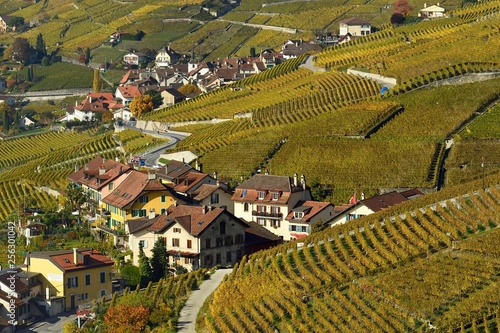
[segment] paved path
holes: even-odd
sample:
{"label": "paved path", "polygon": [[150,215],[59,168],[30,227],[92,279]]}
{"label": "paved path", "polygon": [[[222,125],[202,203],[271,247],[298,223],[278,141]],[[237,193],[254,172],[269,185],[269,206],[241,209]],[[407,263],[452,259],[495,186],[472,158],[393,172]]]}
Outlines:
{"label": "paved path", "polygon": [[75,310],[63,313],[57,316],[51,317],[35,323],[27,327],[23,328],[19,327],[16,333],[59,333],[63,332],[63,326],[66,321],[73,321],[76,317]]}
{"label": "paved path", "polygon": [[195,333],[195,328],[196,318],[206,298],[212,294],[222,281],[225,275],[229,274],[233,269],[219,269],[212,275],[210,279],[206,280],[200,285],[199,289],[192,292],[181,311],[180,314],[177,326],[177,332],[186,333]]}

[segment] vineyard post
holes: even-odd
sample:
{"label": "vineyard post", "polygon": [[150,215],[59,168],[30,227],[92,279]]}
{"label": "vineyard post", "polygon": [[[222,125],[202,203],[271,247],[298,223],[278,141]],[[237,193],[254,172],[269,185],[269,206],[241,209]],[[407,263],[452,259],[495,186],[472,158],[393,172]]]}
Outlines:
{"label": "vineyard post", "polygon": [[484,162],[484,155],[482,158],[481,169],[482,167],[482,180],[483,186],[482,184],[483,191],[485,188],[485,177]]}

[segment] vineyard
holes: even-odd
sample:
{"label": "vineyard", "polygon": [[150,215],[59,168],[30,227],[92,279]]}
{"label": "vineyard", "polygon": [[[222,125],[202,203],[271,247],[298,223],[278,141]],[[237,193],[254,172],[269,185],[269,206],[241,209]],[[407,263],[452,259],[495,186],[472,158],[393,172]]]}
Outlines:
{"label": "vineyard", "polygon": [[293,242],[243,258],[229,278],[215,293],[209,305],[209,314],[204,318],[205,329],[210,332],[267,332],[277,330],[281,332],[428,332],[431,326],[435,332],[463,331],[460,327],[475,327],[484,332],[495,332],[499,329],[500,319],[498,276],[500,269],[500,259],[497,245],[500,238],[498,212],[500,208],[500,192],[496,186],[453,197],[449,196],[466,188],[455,188],[414,200],[397,208],[392,208],[310,236],[303,240],[304,247],[300,248]]}

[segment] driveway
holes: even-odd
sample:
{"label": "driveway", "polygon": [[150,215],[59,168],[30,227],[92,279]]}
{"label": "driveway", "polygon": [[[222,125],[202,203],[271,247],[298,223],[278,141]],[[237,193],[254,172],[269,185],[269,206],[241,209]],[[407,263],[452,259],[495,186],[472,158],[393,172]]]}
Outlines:
{"label": "driveway", "polygon": [[196,317],[207,297],[211,295],[220,284],[225,276],[230,273],[233,269],[218,269],[215,273],[211,275],[210,279],[204,281],[200,286],[198,290],[194,290],[186,302],[180,313],[177,325],[177,332],[186,333],[194,333],[195,329]]}
{"label": "driveway", "polygon": [[14,332],[18,333],[34,333],[32,332],[41,333],[59,333],[63,332],[63,326],[66,321],[72,321],[77,318],[74,310],[70,312],[61,313],[61,315],[48,318],[41,321],[36,322],[33,324],[25,328],[20,328]]}

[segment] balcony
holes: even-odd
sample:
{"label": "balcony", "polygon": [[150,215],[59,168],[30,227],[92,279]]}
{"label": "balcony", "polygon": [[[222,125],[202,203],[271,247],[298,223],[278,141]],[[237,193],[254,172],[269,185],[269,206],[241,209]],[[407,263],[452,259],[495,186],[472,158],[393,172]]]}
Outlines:
{"label": "balcony", "polygon": [[275,218],[282,218],[283,216],[283,214],[281,213],[276,213],[264,212],[252,211],[252,216],[262,217]]}
{"label": "balcony", "polygon": [[124,228],[120,228],[114,229],[110,228],[105,224],[99,224],[96,228],[106,233],[116,236],[125,236],[126,234]]}

